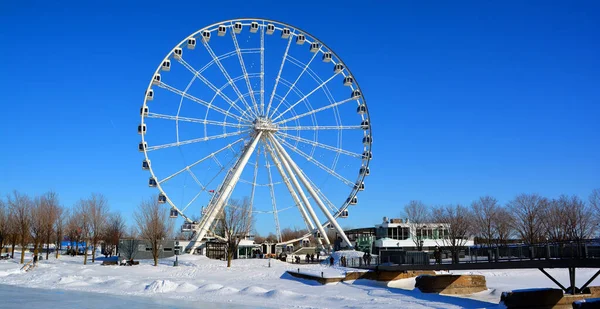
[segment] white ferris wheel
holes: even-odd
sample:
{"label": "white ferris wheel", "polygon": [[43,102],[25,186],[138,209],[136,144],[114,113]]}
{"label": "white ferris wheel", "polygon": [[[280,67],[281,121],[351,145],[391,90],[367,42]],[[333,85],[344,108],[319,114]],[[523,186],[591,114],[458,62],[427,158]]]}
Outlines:
{"label": "white ferris wheel", "polygon": [[183,218],[182,231],[193,232],[193,240],[201,240],[206,236],[215,236],[211,231],[216,217],[231,198],[249,198],[252,209],[257,225],[273,227],[278,241],[282,243],[280,226],[292,226],[306,231],[304,237],[314,235],[321,246],[330,246],[333,240],[327,238],[326,229],[334,229],[345,244],[351,246],[337,219],[349,217],[349,207],[358,203],[358,193],[365,188],[365,177],[369,175],[372,139],[371,128],[367,105],[355,77],[332,49],[307,32],[287,24],[266,19],[235,19],[212,24],[190,35],[173,47],[157,68],[146,90],[138,133],[142,136],[138,148],[144,154],[143,169],[149,171],[149,186],[158,189],[158,202],[170,204],[172,218]]}

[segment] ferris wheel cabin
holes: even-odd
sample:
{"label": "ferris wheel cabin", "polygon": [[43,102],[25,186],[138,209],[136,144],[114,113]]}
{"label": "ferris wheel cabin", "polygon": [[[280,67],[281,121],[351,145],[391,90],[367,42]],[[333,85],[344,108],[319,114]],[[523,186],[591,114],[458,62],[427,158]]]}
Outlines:
{"label": "ferris wheel cabin", "polygon": [[370,175],[370,171],[369,167],[363,166],[362,166],[359,171],[359,174],[362,175],[366,176]]}
{"label": "ferris wheel cabin", "polygon": [[159,193],[158,198],[158,203],[163,204],[165,204],[167,201],[167,197],[163,193]]}
{"label": "ferris wheel cabin", "polygon": [[218,28],[218,36],[223,36],[225,35],[227,30],[225,29],[227,29],[225,25],[219,25]]}
{"label": "ferris wheel cabin", "polygon": [[310,44],[310,52],[314,52],[313,53],[317,52],[320,48],[319,43],[314,42]]}
{"label": "ferris wheel cabin", "polygon": [[360,183],[355,184],[354,188],[358,190],[359,191],[363,191],[365,187],[364,182],[360,182]]}
{"label": "ferris wheel cabin", "polygon": [[275,30],[275,26],[272,24],[268,24],[267,27],[266,34],[271,35],[273,34]]}
{"label": "ferris wheel cabin", "polygon": [[334,73],[337,74],[341,72],[344,68],[344,66],[340,63],[336,64],[335,63],[334,69]]}
{"label": "ferris wheel cabin", "polygon": [[147,147],[147,143],[145,142],[142,143],[141,141],[138,146],[139,153],[140,152],[144,152],[144,151]]}
{"label": "ferris wheel cabin", "polygon": [[202,33],[202,37],[204,42],[209,42],[211,35],[212,34],[208,31],[203,31]]}
{"label": "ferris wheel cabin", "polygon": [[285,39],[289,38],[291,33],[289,28],[283,28],[281,34],[281,38]]}
{"label": "ferris wheel cabin", "polygon": [[361,94],[360,90],[356,89],[358,90],[354,90],[351,94],[351,98],[353,99],[356,99],[360,97],[361,95]]}
{"label": "ferris wheel cabin", "polygon": [[364,151],[362,155],[362,159],[364,160],[368,159],[368,160],[372,159],[372,155],[371,151]]}
{"label": "ferris wheel cabin", "polygon": [[150,160],[144,160],[142,164],[142,169],[145,170],[149,170],[150,168]]}
{"label": "ferris wheel cabin", "polygon": [[361,122],[361,127],[363,130],[367,130],[369,127],[369,123],[368,119],[366,119]]}
{"label": "ferris wheel cabin", "polygon": [[355,196],[351,198],[349,198],[347,199],[347,203],[350,205],[356,205],[358,201],[357,197]]}
{"label": "ferris wheel cabin", "polygon": [[173,52],[174,58],[178,60],[180,60],[182,57],[182,49],[180,47],[176,47]]}
{"label": "ferris wheel cabin", "polygon": [[164,60],[161,67],[163,71],[170,71],[171,65],[171,63],[169,59],[165,59],[167,60]]}
{"label": "ferris wheel cabin", "polygon": [[350,76],[346,76],[343,81],[344,86],[351,86],[353,83],[353,78]]}
{"label": "ferris wheel cabin", "polygon": [[146,99],[148,101],[152,101],[154,96],[153,94],[153,90],[152,89],[148,89],[145,93]]}
{"label": "ferris wheel cabin", "polygon": [[157,182],[155,178],[154,177],[150,177],[149,180],[148,184],[150,188],[151,187],[157,187]]}
{"label": "ferris wheel cabin", "polygon": [[188,38],[187,43],[187,48],[191,50],[195,49],[196,43],[196,39],[192,37],[193,38]]}
{"label": "ferris wheel cabin", "polygon": [[161,80],[161,78],[160,73],[159,75],[158,73],[153,76],[152,84],[155,85],[159,85]]}
{"label": "ferris wheel cabin", "polygon": [[305,43],[306,39],[304,34],[299,34],[298,36],[297,34],[296,40],[296,44],[301,45],[303,45]]}
{"label": "ferris wheel cabin", "polygon": [[242,29],[242,23],[240,22],[236,22],[233,26],[233,30],[235,34],[237,34],[241,33]]}
{"label": "ferris wheel cabin", "polygon": [[339,217],[342,218],[348,218],[349,212],[348,210],[345,210],[341,211],[341,212]]}
{"label": "ferris wheel cabin", "polygon": [[327,63],[330,62],[331,62],[332,58],[332,53],[330,52],[325,52],[322,57],[322,61]]}
{"label": "ferris wheel cabin", "polygon": [[148,116],[149,110],[149,109],[145,104],[140,110],[140,115],[144,116]]}
{"label": "ferris wheel cabin", "polygon": [[365,114],[367,110],[366,111],[366,106],[364,104],[360,104],[357,108],[357,113],[360,114]]}
{"label": "ferris wheel cabin", "polygon": [[367,136],[363,137],[363,144],[366,145],[370,144],[372,143],[372,139],[370,135],[365,135]]}
{"label": "ferris wheel cabin", "polygon": [[171,207],[170,214],[170,218],[176,218],[178,217],[178,213],[176,209],[172,208]]}
{"label": "ferris wheel cabin", "polygon": [[142,135],[146,133],[146,124],[140,124],[142,125],[138,125],[138,134]]}
{"label": "ferris wheel cabin", "polygon": [[257,32],[259,28],[259,24],[256,22],[252,22],[250,26],[250,31],[251,33],[255,33]]}

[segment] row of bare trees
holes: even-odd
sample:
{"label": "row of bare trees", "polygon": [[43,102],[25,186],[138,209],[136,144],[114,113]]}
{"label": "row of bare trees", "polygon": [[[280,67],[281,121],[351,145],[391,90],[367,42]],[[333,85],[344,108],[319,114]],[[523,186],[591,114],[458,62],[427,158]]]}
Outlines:
{"label": "row of bare trees", "polygon": [[475,237],[479,243],[489,246],[494,245],[502,245],[512,240],[530,244],[579,240],[591,238],[599,228],[600,218],[600,189],[595,189],[591,193],[587,202],[576,196],[562,195],[555,199],[546,198],[536,194],[519,194],[505,205],[500,204],[493,196],[484,196],[477,199],[468,207],[457,204],[444,206],[430,207],[419,201],[411,201],[404,208],[404,214],[408,220],[412,238],[417,248],[421,251],[424,237],[424,233],[418,231],[427,223],[441,223],[448,231],[440,237],[444,245],[457,250],[465,244],[467,239]]}
{"label": "row of bare trees", "polygon": [[[125,221],[119,213],[109,213],[108,201],[102,194],[92,194],[89,198],[81,199],[70,209],[63,207],[60,203],[58,194],[51,191],[32,198],[26,194],[15,191],[7,196],[5,200],[0,198],[0,249],[10,244],[11,257],[14,258],[15,247],[19,246],[21,250],[20,262],[24,264],[25,252],[32,245],[34,256],[46,249],[46,259],[48,259],[51,245],[54,244],[56,251],[56,258],[59,258],[59,249],[63,240],[67,239],[76,244],[75,253],[80,242],[86,242],[87,246],[92,248],[92,263],[96,257],[96,249],[102,241],[110,252],[117,246],[119,239],[123,237],[126,228]],[[84,256],[84,264],[87,264],[87,247]]]}

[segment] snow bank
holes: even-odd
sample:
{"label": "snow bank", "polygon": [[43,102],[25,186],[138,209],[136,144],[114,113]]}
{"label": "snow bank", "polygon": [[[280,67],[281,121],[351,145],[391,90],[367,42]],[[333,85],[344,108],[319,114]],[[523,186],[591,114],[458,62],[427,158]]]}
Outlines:
{"label": "snow bank", "polygon": [[172,281],[166,280],[157,280],[146,286],[145,291],[149,292],[158,293],[163,293],[175,291],[179,286],[180,285]]}

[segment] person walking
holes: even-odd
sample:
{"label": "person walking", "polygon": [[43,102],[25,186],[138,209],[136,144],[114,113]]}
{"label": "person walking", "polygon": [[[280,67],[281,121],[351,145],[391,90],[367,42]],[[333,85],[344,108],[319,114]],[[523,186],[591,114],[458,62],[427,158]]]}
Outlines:
{"label": "person walking", "polygon": [[332,255],[329,260],[330,261],[330,265],[331,267],[334,266],[334,259]]}

